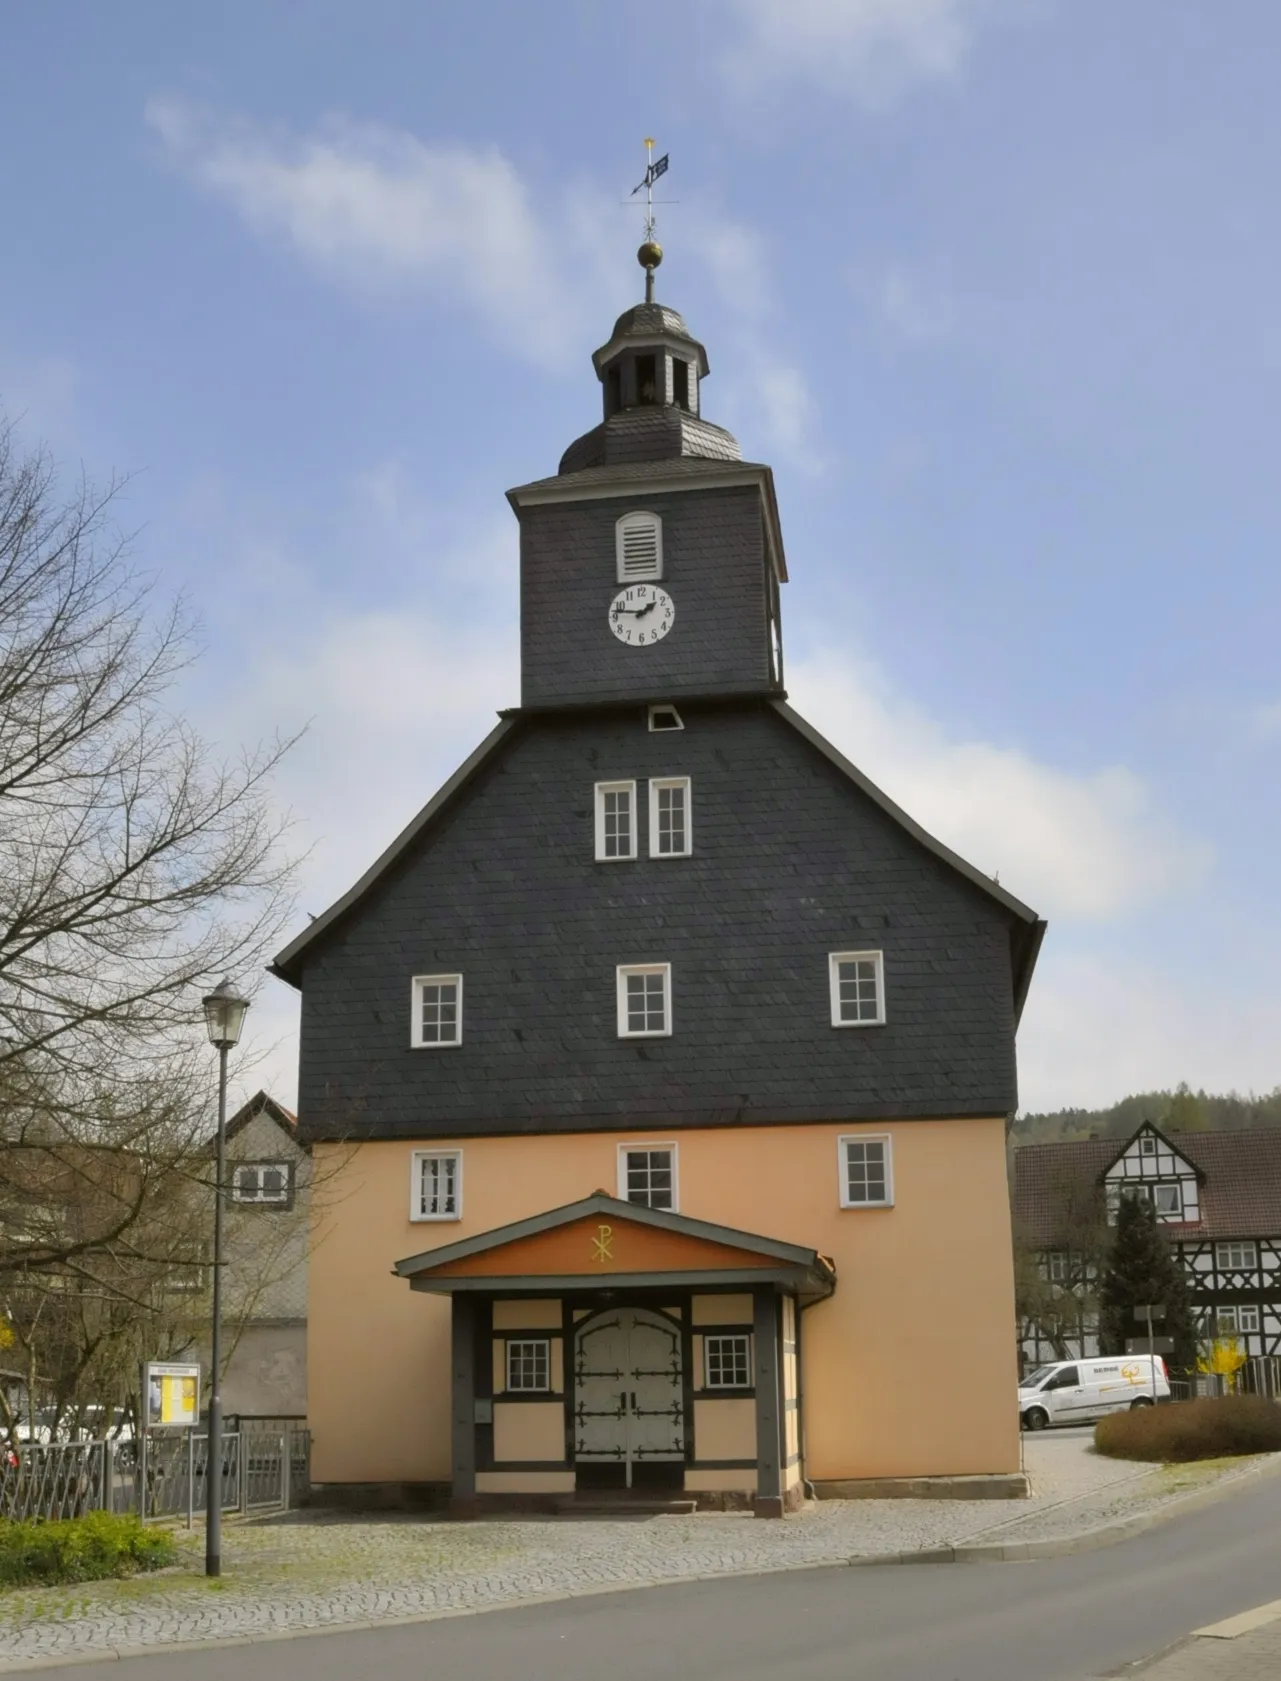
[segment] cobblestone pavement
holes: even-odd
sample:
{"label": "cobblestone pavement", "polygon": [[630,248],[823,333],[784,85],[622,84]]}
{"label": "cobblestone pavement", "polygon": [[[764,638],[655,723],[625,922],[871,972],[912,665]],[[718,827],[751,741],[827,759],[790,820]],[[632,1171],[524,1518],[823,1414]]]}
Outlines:
{"label": "cobblestone pavement", "polygon": [[838,1563],[984,1539],[1004,1541],[1092,1528],[1122,1510],[1128,1516],[1164,1502],[1194,1479],[1203,1483],[1222,1472],[1218,1466],[1180,1477],[1094,1456],[1085,1437],[1047,1437],[1026,1442],[1033,1499],[1020,1503],[910,1500],[820,1501],[786,1522],[762,1522],[746,1516],[713,1514],[608,1520],[496,1520],[463,1524],[409,1515],[352,1516],[308,1510],[258,1524],[229,1524],[224,1531],[223,1578],[211,1584],[200,1575],[202,1537],[178,1532],[185,1559],[177,1569],[131,1580],[0,1594],[0,1667],[174,1643],[245,1638],[477,1610],[525,1601],[710,1576]]}
{"label": "cobblestone pavement", "polygon": [[1138,1681],[1276,1681],[1281,1675],[1281,1607],[1266,1625],[1230,1638],[1192,1637],[1173,1651],[1132,1672]]}

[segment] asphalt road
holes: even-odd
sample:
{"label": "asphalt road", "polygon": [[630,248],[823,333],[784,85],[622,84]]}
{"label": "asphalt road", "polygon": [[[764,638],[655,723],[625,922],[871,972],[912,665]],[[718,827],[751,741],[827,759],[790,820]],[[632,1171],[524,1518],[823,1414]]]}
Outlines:
{"label": "asphalt road", "polygon": [[[1196,1627],[1281,1596],[1281,1478],[1124,1543],[1075,1557],[1031,1563],[835,1568],[649,1589],[368,1632],[326,1635],[184,1654],[173,1649],[111,1665],[111,1681],[373,1681],[778,1681],[1086,1681],[1162,1649]],[[44,1681],[87,1674],[75,1666],[42,1672]]]}

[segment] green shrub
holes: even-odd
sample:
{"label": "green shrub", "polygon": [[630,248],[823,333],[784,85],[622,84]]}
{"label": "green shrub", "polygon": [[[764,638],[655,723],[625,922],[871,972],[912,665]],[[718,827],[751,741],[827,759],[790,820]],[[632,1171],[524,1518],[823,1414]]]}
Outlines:
{"label": "green shrub", "polygon": [[97,1512],[80,1518],[47,1522],[34,1521],[14,1522],[0,1521],[0,1586],[97,1580],[161,1568],[176,1560],[176,1547],[168,1531],[144,1526],[136,1517]]}
{"label": "green shrub", "polygon": [[1281,1404],[1256,1396],[1230,1396],[1219,1399],[1203,1398],[1111,1414],[1096,1424],[1095,1450],[1112,1457],[1168,1463],[1281,1451]]}

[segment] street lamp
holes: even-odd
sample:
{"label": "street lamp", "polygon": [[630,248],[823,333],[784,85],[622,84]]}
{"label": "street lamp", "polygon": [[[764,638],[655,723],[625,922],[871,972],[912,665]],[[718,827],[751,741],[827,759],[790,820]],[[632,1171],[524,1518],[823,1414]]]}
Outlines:
{"label": "street lamp", "polygon": [[207,1445],[206,1576],[221,1576],[222,1413],[220,1365],[221,1302],[227,1079],[227,1054],[238,1042],[249,1003],[237,994],[229,979],[225,979],[202,1001],[209,1040],[219,1053],[219,1091],[216,1148],[210,1396]]}

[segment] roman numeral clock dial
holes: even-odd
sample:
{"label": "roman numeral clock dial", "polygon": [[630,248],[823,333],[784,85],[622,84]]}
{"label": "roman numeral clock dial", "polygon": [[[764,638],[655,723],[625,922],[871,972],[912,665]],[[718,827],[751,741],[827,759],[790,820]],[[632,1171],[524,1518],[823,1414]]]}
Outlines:
{"label": "roman numeral clock dial", "polygon": [[675,611],[673,599],[664,589],[652,584],[638,583],[619,591],[612,600],[608,615],[609,628],[615,636],[629,646],[638,647],[658,642],[668,633],[674,622]]}

